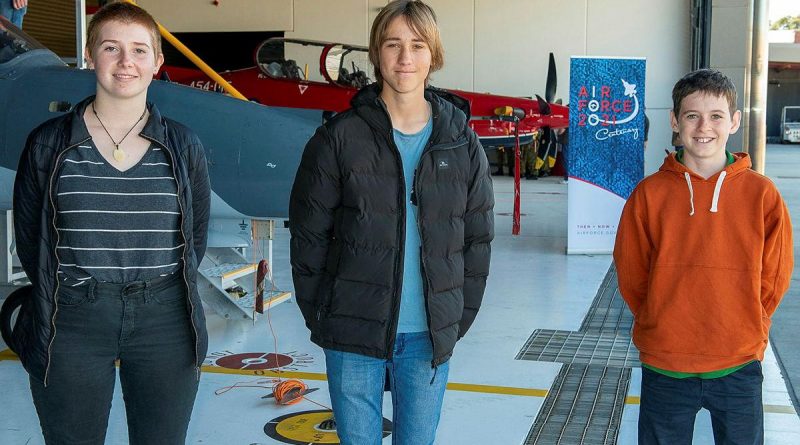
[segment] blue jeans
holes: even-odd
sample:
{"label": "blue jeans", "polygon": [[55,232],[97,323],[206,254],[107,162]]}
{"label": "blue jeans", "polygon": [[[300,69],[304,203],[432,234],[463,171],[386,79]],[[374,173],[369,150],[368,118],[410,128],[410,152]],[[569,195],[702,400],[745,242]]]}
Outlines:
{"label": "blue jeans", "polygon": [[382,406],[385,380],[388,371],[393,407],[393,420],[392,443],[400,445],[424,445],[433,443],[439,420],[449,369],[449,361],[432,369],[432,347],[428,332],[397,334],[392,359],[378,359],[358,354],[325,349],[329,389],[339,437],[342,445],[365,445],[380,444],[382,440]]}
{"label": "blue jeans", "polygon": [[762,385],[763,378],[760,361],[754,362],[725,377],[704,380],[697,378],[675,379],[642,367],[641,403],[638,430],[640,445],[691,445],[696,414],[703,407],[711,413],[712,429],[716,445],[760,445],[764,442],[763,422]]}
{"label": "blue jeans", "polygon": [[20,9],[14,9],[12,0],[0,0],[0,15],[4,16],[16,26],[21,29],[22,27],[23,17],[27,10],[27,6]]}
{"label": "blue jeans", "polygon": [[128,424],[129,443],[139,445],[183,445],[198,386],[194,337],[187,308],[187,291],[179,272],[174,276],[154,280],[145,287],[142,282],[119,285],[102,283],[75,287],[61,287],[58,292],[58,305],[47,387],[31,376],[30,386],[44,437],[47,445],[104,445],[116,378],[115,360],[119,359],[119,373]]}

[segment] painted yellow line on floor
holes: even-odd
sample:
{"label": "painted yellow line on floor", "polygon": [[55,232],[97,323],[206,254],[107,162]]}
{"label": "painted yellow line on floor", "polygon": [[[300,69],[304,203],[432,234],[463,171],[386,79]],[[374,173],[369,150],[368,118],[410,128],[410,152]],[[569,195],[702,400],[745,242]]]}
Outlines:
{"label": "painted yellow line on floor", "polygon": [[764,404],[764,412],[767,413],[786,414],[790,414],[794,415],[796,412],[793,406],[778,405],[774,405]]}
{"label": "painted yellow line on floor", "polygon": [[0,351],[0,360],[19,360],[16,354],[14,354],[10,349],[6,349],[2,351]]}
{"label": "painted yellow line on floor", "polygon": [[[326,381],[327,379],[326,374],[322,373],[299,372],[293,371],[278,372],[269,370],[260,370],[232,369],[215,366],[203,366],[201,371],[210,373],[223,374],[250,375],[260,377],[277,377],[307,380]],[[447,384],[447,389],[452,390],[459,391],[514,395],[540,397],[545,397],[548,391],[541,389],[470,384],[452,382]]]}
{"label": "painted yellow line on floor", "polygon": [[[238,375],[246,375],[260,377],[277,377],[295,379],[321,381],[327,381],[326,374],[320,373],[289,371],[278,372],[270,370],[260,370],[232,369],[215,366],[203,366],[202,371],[206,373]],[[448,390],[494,394],[502,394],[535,397],[545,397],[549,391],[544,389],[512,387],[489,385],[485,385],[450,382],[447,386]],[[793,406],[764,404],[764,412],[776,414],[797,414]],[[0,351],[0,360],[18,360],[18,358],[10,349]],[[628,405],[640,405],[640,396],[627,396],[624,402]]]}
{"label": "painted yellow line on floor", "polygon": [[[788,414],[797,414],[793,406],[777,405],[768,404],[764,404],[763,407],[765,413]],[[629,405],[640,405],[640,396],[627,396],[625,403]]]}
{"label": "painted yellow line on floor", "polygon": [[547,395],[548,391],[543,389],[525,388],[485,385],[458,383],[452,382],[447,384],[447,389],[459,391],[475,392],[497,394],[517,395],[521,396],[544,397]]}
{"label": "painted yellow line on floor", "polygon": [[258,377],[266,377],[308,380],[327,381],[326,374],[322,373],[303,372],[291,371],[284,371],[278,372],[270,370],[248,369],[233,369],[216,366],[212,366],[206,365],[201,368],[203,373],[225,374],[242,375],[246,375]]}

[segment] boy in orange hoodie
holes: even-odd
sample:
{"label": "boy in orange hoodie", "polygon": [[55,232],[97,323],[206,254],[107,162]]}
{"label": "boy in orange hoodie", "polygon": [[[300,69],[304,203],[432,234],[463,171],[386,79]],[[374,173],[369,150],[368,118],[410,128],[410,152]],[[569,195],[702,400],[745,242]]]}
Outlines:
{"label": "boy in orange hoodie", "polygon": [[768,178],[753,171],[748,154],[726,151],[727,138],[738,130],[741,113],[736,108],[736,92],[731,80],[717,70],[702,69],[685,75],[673,88],[672,130],[679,133],[684,149],[668,155],[658,172],[644,179],[631,194],[621,216],[614,252],[621,294],[634,315],[633,341],[639,350],[643,369],[639,423],[639,444],[691,445],[695,417],[700,408],[709,409],[716,444],[763,444],[762,374],[760,365],[768,339],[770,319],[789,285],[793,264],[792,228],[788,211],[776,187]]}

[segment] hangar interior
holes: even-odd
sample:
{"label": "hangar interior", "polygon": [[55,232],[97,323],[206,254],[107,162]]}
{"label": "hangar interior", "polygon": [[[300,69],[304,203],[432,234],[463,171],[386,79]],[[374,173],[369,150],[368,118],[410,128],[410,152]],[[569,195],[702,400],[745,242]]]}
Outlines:
{"label": "hangar interior", "polygon": [[[604,0],[600,2],[573,0],[558,2],[516,0],[497,3],[489,0],[433,0],[429,3],[437,11],[446,57],[445,67],[433,76],[432,84],[440,87],[529,98],[545,91],[548,53],[554,53],[559,82],[556,97],[566,99],[570,75],[570,56],[646,57],[647,61],[645,105],[651,122],[651,143],[645,157],[645,173],[653,173],[661,163],[663,151],[671,146],[671,132],[669,128],[670,90],[675,81],[706,57],[706,63],[731,75],[739,92],[739,106],[747,123],[750,91],[748,72],[752,67],[752,23],[753,3],[747,0],[686,0],[657,3],[658,14],[653,14],[654,2],[647,1]],[[157,19],[218,70],[236,69],[252,63],[252,50],[261,40],[274,36],[367,45],[370,24],[386,0],[344,0],[333,2],[314,0],[252,0],[211,2],[191,0],[160,1],[141,0],[137,3],[150,10]],[[28,13],[32,35],[64,57],[75,58],[74,1],[52,0],[41,6],[34,5]],[[775,104],[797,97],[794,87],[800,61],[795,45],[770,44],[770,61],[777,63],[770,68],[770,107],[767,112],[769,136],[777,137],[780,109]],[[188,65],[178,52],[165,45],[167,58]],[[730,140],[732,145],[745,147],[746,131],[741,131]],[[99,6],[98,0],[85,0],[88,6]],[[51,26],[55,19],[60,26]]]}
{"label": "hangar interior", "polygon": [[[436,444],[635,444],[641,370],[630,336],[632,316],[620,299],[610,255],[566,255],[567,187],[554,177],[522,184],[522,235],[510,236],[514,189],[511,177],[495,177],[496,231],[490,276],[481,312],[471,332],[456,345]],[[554,53],[558,75],[557,98],[568,98],[570,56],[646,57],[645,105],[651,124],[644,174],[657,170],[670,143],[671,85],[693,67],[693,49],[704,44],[695,21],[704,7],[709,13],[707,63],[733,77],[739,92],[739,107],[748,110],[752,62],[752,0],[687,0],[666,2],[611,0],[508,0],[428,0],[437,13],[446,55],[445,67],[432,76],[436,86],[514,96],[541,94],[546,84],[548,52]],[[210,345],[187,443],[273,444],[339,443],[324,426],[329,405],[323,351],[310,342],[297,305],[290,298],[255,319],[231,320],[207,307]],[[139,0],[166,28],[190,42],[209,47],[217,39],[240,47],[210,62],[217,69],[236,69],[261,39],[274,36],[367,45],[369,27],[385,0],[221,0],[217,2],[190,0]],[[0,353],[0,383],[8,409],[0,416],[0,443],[43,444],[24,371],[8,350]],[[764,364],[765,444],[800,443],[800,425],[794,393],[779,356],[768,346]],[[775,108],[800,103],[800,59],[796,45],[770,69],[768,135],[775,133]],[[795,178],[800,161],[790,147],[771,147],[766,169],[783,193],[794,214],[800,206]],[[255,244],[246,255],[272,255],[275,290],[292,292],[288,230],[279,225],[270,244]],[[275,369],[282,369],[285,377],[301,379],[317,390],[297,405],[280,406],[265,397],[276,377]],[[57,10],[60,18],[69,18],[75,7],[70,1],[53,0],[50,11],[31,9],[30,32],[37,37],[55,33],[45,18]],[[128,438],[118,385],[106,444],[123,444]],[[60,27],[66,33],[51,36],[60,56],[75,57],[74,40],[74,28]],[[703,409],[695,426],[695,444],[713,443],[708,412]],[[731,146],[743,146],[748,136],[742,130],[730,139]],[[387,393],[383,416],[390,421],[392,404]]]}

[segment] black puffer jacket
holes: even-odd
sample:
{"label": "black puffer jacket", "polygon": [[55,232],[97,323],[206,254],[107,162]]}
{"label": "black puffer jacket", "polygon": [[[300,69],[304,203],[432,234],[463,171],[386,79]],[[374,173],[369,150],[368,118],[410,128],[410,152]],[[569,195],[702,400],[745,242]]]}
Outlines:
{"label": "black puffer jacket", "polygon": [[[16,241],[18,257],[33,286],[32,298],[23,304],[13,333],[23,366],[34,377],[46,385],[50,363],[50,346],[56,337],[57,299],[58,282],[56,278],[58,263],[56,252],[55,207],[58,184],[58,171],[61,167],[64,153],[89,140],[90,136],[82,119],[86,107],[95,97],[90,97],[75,106],[73,111],[48,121],[31,132],[21,157],[15,181],[13,203]],[[185,241],[183,277],[189,290],[188,298],[195,338],[196,367],[198,371],[206,355],[208,341],[204,314],[196,284],[197,268],[205,253],[210,203],[210,186],[204,149],[195,134],[181,124],[161,116],[155,105],[147,104],[151,115],[140,135],[165,150],[172,162],[173,171],[178,184],[179,201],[182,213],[181,232]]]}
{"label": "black puffer jacket", "polygon": [[428,324],[433,346],[433,366],[438,366],[451,356],[456,341],[466,333],[474,320],[482,300],[490,263],[490,243],[493,238],[493,192],[486,156],[475,134],[468,126],[468,116],[450,102],[456,103],[468,110],[466,101],[444,91],[429,89],[424,94],[432,107],[433,127],[432,134],[416,169],[412,202],[418,206],[418,222],[421,240],[421,252],[404,252],[406,196],[401,157],[394,142],[390,118],[379,96],[379,89],[375,85],[362,89],[352,102],[352,109],[342,113],[320,128],[306,146],[292,191],[290,202],[291,260],[297,302],[311,332],[311,340],[322,347],[382,358],[390,358],[396,333],[400,302],[404,254],[420,255]]}

